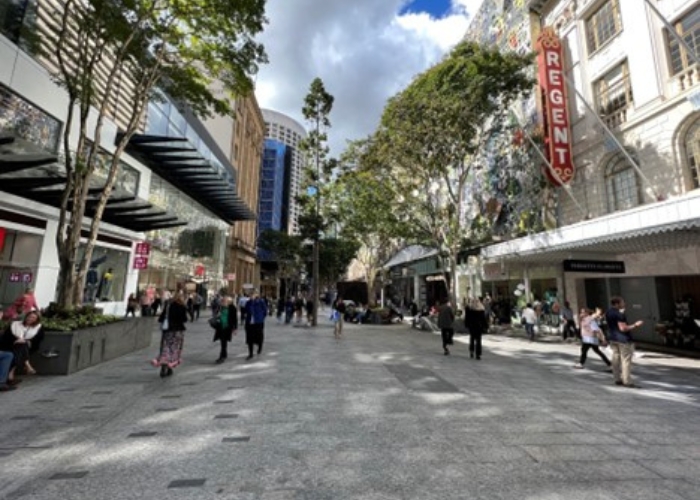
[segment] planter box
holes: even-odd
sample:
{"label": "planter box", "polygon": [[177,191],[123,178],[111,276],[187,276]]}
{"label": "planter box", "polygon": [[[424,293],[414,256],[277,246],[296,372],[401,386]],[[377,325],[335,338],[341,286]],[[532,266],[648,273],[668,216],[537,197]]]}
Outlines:
{"label": "planter box", "polygon": [[[150,345],[154,324],[154,317],[126,319],[115,323],[69,332],[47,332],[38,352],[32,356],[31,362],[39,375],[67,375],[144,348]],[[41,354],[48,351],[53,351],[59,353],[57,357],[47,358]]]}

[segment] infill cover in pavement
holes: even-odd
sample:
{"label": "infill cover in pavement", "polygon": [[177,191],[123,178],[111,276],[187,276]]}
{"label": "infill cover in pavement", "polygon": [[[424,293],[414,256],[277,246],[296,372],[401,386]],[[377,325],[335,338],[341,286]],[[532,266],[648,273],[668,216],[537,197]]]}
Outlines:
{"label": "infill cover in pavement", "polygon": [[460,391],[457,387],[442,378],[432,371],[425,368],[416,367],[405,364],[385,364],[384,366],[405,386],[409,389],[420,392],[445,393],[459,393]]}

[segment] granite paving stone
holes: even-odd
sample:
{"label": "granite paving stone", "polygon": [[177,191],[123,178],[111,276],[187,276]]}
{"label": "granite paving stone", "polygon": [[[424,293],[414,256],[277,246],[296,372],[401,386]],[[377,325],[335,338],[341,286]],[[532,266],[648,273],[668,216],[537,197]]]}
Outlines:
{"label": "granite paving stone", "polygon": [[69,376],[28,378],[17,391],[0,395],[4,423],[0,428],[0,498],[28,500],[144,498],[254,500],[472,500],[698,500],[700,496],[700,362],[672,357],[650,357],[635,361],[635,378],[647,389],[631,391],[613,386],[611,376],[596,369],[572,370],[579,351],[575,344],[528,343],[516,338],[485,336],[483,361],[470,360],[466,348],[467,336],[457,335],[452,357],[442,356],[439,335],[414,330],[407,325],[346,325],[344,340],[333,340],[331,324],[325,318],[317,328],[295,328],[268,321],[264,354],[247,363],[241,335],[231,345],[228,363],[215,365],[218,346],[211,343],[211,331],[205,320],[188,324],[183,365],[165,380],[149,365],[161,336],[154,324],[154,341],[149,348]]}

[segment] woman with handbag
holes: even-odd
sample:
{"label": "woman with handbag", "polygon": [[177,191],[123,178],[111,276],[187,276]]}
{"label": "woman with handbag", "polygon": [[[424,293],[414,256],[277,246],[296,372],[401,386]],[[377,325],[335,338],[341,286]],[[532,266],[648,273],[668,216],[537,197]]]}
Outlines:
{"label": "woman with handbag", "polygon": [[585,308],[582,309],[579,317],[581,332],[581,351],[579,363],[574,366],[574,368],[583,369],[587,358],[588,351],[592,349],[603,361],[610,370],[611,365],[610,361],[600,349],[599,345],[607,346],[607,341],[598,323],[599,320],[602,316],[602,310],[598,307],[595,312]]}
{"label": "woman with handbag", "polygon": [[227,344],[232,341],[232,337],[237,334],[238,322],[238,313],[231,297],[227,296],[223,298],[220,311],[218,315],[210,320],[210,324],[215,330],[213,341],[220,341],[220,355],[215,364],[222,364],[227,358]]}
{"label": "woman with handbag", "polygon": [[155,367],[160,366],[160,377],[166,377],[172,375],[174,368],[181,364],[181,358],[184,341],[185,325],[187,321],[187,309],[184,294],[181,290],[173,300],[169,301],[166,305],[158,320],[161,325],[161,329],[163,333],[161,343],[160,352],[158,357],[151,362]]}

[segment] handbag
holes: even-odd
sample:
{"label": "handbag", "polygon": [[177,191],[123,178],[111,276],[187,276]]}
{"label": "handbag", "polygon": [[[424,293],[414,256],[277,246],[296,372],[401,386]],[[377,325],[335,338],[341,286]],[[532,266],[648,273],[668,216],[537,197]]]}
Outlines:
{"label": "handbag", "polygon": [[216,330],[220,329],[222,325],[221,320],[219,316],[217,316],[209,319],[209,324],[212,328]]}
{"label": "handbag", "polygon": [[161,330],[165,332],[166,331],[168,331],[169,327],[169,310],[170,304],[168,304],[164,312],[164,319],[162,323],[161,324]]}

